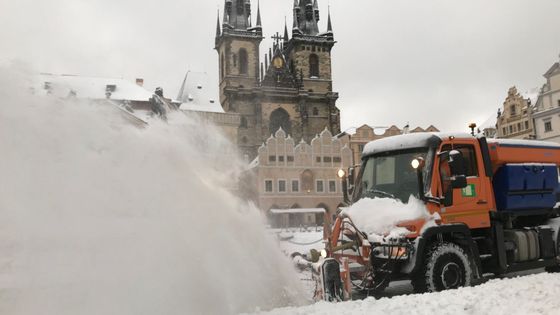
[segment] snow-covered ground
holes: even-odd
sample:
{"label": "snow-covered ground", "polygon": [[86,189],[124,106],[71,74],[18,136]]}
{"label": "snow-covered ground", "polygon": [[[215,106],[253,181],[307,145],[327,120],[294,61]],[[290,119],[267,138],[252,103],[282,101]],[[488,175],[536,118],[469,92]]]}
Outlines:
{"label": "snow-covered ground", "polygon": [[390,298],[383,298],[378,300],[371,298],[363,300],[338,303],[328,303],[324,302],[302,307],[292,307],[277,309],[267,313],[260,313],[272,315],[297,314],[307,315],[320,314],[324,315],[333,314],[339,315],[344,314],[348,315],[363,314],[451,314],[455,315],[466,314],[490,314],[494,315],[529,314],[560,314],[560,274],[542,273],[509,279],[496,279],[475,287],[470,287],[436,293],[398,296]]}

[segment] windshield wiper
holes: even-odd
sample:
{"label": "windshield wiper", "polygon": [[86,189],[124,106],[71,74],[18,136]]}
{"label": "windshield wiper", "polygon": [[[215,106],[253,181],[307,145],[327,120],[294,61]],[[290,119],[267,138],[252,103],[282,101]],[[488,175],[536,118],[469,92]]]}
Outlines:
{"label": "windshield wiper", "polygon": [[374,189],[370,189],[366,191],[366,193],[370,193],[377,194],[394,199],[396,199],[396,197],[392,194],[379,190]]}

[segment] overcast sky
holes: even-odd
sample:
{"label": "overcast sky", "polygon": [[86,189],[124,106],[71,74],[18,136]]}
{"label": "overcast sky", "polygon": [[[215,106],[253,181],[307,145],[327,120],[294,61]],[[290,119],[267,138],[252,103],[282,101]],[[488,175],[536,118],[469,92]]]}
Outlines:
{"label": "overcast sky", "polygon": [[[340,94],[338,105],[342,112],[342,128],[346,129],[366,123],[373,126],[406,125],[426,127],[432,124],[445,131],[467,130],[467,124],[473,121],[481,123],[494,114],[505,98],[509,87],[516,85],[521,92],[544,84],[543,74],[560,58],[560,0],[330,0],[334,31],[337,42],[332,54],[334,87]],[[217,53],[213,50],[217,9],[223,10],[223,0],[162,0],[154,1],[132,0],[53,0],[47,1],[25,0],[0,0],[0,61],[20,60],[41,72],[117,77],[133,80],[137,77],[143,77],[149,90],[162,85],[168,96],[175,96],[187,70],[207,72],[212,89],[217,90]],[[273,33],[283,31],[285,14],[291,27],[293,0],[261,0],[261,12],[267,41],[260,47],[263,53],[268,50]],[[321,30],[326,28],[328,0],[318,0],[322,11]],[[257,3],[252,0],[255,13]]]}

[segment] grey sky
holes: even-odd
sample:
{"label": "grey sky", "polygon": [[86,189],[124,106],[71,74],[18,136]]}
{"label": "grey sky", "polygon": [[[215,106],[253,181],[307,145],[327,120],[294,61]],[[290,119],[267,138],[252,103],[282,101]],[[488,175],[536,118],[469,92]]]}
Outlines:
{"label": "grey sky", "polygon": [[[408,121],[412,126],[433,124],[445,131],[465,130],[469,121],[483,122],[501,105],[510,86],[517,85],[521,92],[544,84],[542,76],[557,59],[560,52],[560,0],[330,0],[335,38],[338,42],[333,51],[334,89],[340,93],[343,129],[366,123],[377,126],[397,125],[403,127]],[[168,95],[175,96],[186,71],[206,71],[217,91],[217,56],[213,49],[217,8],[223,9],[223,0],[163,0],[156,1],[108,0],[85,1],[80,0],[0,0],[0,62],[17,58],[29,64],[38,71],[128,78],[144,77],[149,89],[162,85]],[[290,30],[292,0],[261,0],[261,11],[267,40],[261,47],[262,53],[267,52],[272,34],[282,31],[286,14]],[[325,30],[328,0],[318,0],[322,11],[321,28]],[[255,13],[257,0],[252,0]]]}

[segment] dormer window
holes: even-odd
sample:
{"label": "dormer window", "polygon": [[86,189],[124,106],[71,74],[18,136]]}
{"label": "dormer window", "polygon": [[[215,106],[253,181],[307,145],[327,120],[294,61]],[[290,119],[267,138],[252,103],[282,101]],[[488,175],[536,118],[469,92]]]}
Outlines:
{"label": "dormer window", "polygon": [[515,105],[511,105],[510,108],[510,112],[511,116],[515,116],[516,114],[516,107]]}

